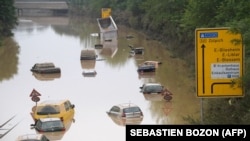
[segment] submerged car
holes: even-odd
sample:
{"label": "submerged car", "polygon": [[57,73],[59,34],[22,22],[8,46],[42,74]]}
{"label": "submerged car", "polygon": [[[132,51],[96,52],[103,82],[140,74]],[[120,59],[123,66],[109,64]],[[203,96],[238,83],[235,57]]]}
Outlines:
{"label": "submerged car", "polygon": [[147,65],[154,65],[156,69],[157,68],[158,68],[159,65],[163,63],[159,61],[146,61],[144,62],[138,66]]}
{"label": "submerged car", "polygon": [[135,55],[136,54],[144,54],[144,48],[142,47],[135,47],[131,45],[128,46],[131,48],[130,54],[131,53]]}
{"label": "submerged car", "polygon": [[[74,124],[75,120],[76,119],[70,119],[62,121],[63,125],[65,129],[61,128],[61,122],[57,119],[59,118],[54,118],[57,120],[52,122],[56,123],[54,122],[58,121],[59,125],[55,125],[56,127],[51,126],[52,129],[54,128],[54,130],[52,130],[49,129],[45,131],[41,131],[34,128],[39,125],[37,124],[38,125],[33,124],[33,126],[31,123],[31,127],[36,130],[37,135],[38,134],[42,134],[41,133],[46,136],[49,140],[57,141],[62,140],[63,137],[67,132],[70,128],[73,122]],[[46,119],[50,119],[48,118],[44,118],[44,120]],[[52,124],[50,123],[45,123],[48,124]],[[43,123],[44,125],[46,124],[44,123]]]}
{"label": "submerged car", "polygon": [[122,118],[134,118],[143,117],[143,113],[139,106],[136,105],[132,103],[121,103],[123,104],[118,104],[111,107],[111,109],[106,113],[110,116],[116,116]]}
{"label": "submerged car", "polygon": [[140,116],[132,118],[122,118],[118,116],[114,115],[112,115],[110,114],[109,116],[115,124],[119,125],[120,126],[133,125],[137,125],[141,124],[141,123],[143,120],[143,116]]}
{"label": "submerged car", "polygon": [[82,50],[80,56],[80,60],[96,60],[96,59],[98,56],[97,57],[96,53],[94,49],[85,49],[87,50]]}
{"label": "submerged car", "polygon": [[155,65],[141,65],[139,66],[138,67],[137,71],[138,73],[151,72],[155,72],[156,70],[156,69]]}
{"label": "submerged car", "polygon": [[32,72],[37,73],[42,73],[46,74],[55,73],[61,73],[61,69],[60,68],[55,66],[54,63],[48,62],[44,63],[38,63],[34,64],[32,68],[31,69]]}
{"label": "submerged car", "polygon": [[172,98],[172,93],[161,84],[159,83],[147,83],[143,84],[140,88],[140,92],[143,93],[143,97],[144,96],[146,100],[153,101],[162,101],[160,100],[170,101]]}
{"label": "submerged car", "polygon": [[74,118],[75,109],[74,111],[75,105],[70,102],[69,100],[65,99],[62,100],[47,100],[37,104],[37,105],[32,108],[32,110],[31,114],[33,118],[35,121],[41,118],[56,117],[61,119],[62,120],[72,119],[73,116]]}
{"label": "submerged car", "polygon": [[31,124],[31,126],[35,128],[38,132],[52,132],[61,131],[65,131],[66,129],[63,122],[60,118],[42,118],[38,119],[35,123],[36,124]]}
{"label": "submerged car", "polygon": [[140,92],[144,94],[153,94],[154,93],[159,94],[163,92],[164,88],[164,86],[159,83],[147,83],[143,84],[140,88]]}
{"label": "submerged car", "polygon": [[85,69],[84,71],[83,69],[82,75],[85,77],[95,77],[97,74],[96,70],[92,69]]}
{"label": "submerged car", "polygon": [[43,134],[23,134],[25,135],[21,135],[17,137],[16,141],[51,141]]}

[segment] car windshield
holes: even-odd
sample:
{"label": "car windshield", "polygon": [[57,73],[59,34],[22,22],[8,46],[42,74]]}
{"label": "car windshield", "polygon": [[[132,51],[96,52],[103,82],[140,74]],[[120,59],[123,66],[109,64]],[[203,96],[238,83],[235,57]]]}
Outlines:
{"label": "car windshield", "polygon": [[38,106],[37,109],[37,114],[40,115],[55,114],[59,114],[60,112],[60,111],[59,107],[55,105],[56,106],[52,105],[48,105],[46,106]]}
{"label": "car windshield", "polygon": [[57,121],[49,121],[42,123],[42,130],[53,129],[57,128],[60,129],[64,128],[64,127],[63,123],[59,120]]}
{"label": "car windshield", "polygon": [[162,92],[163,88],[161,85],[153,85],[151,86],[146,86],[144,90],[146,92]]}
{"label": "car windshield", "polygon": [[124,109],[124,113],[128,113],[141,112],[140,108],[138,107],[129,107]]}

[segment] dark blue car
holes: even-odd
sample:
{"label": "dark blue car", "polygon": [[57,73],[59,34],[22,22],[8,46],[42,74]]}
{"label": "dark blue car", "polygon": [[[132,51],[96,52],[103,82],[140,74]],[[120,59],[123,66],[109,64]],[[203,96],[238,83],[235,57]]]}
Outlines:
{"label": "dark blue car", "polygon": [[156,68],[154,65],[142,65],[138,67],[137,71],[140,72],[155,72]]}

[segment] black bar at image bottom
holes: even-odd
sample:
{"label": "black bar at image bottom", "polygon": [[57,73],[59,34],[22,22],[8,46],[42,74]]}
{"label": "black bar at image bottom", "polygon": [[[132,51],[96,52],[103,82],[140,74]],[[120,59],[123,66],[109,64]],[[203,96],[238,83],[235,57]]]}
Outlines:
{"label": "black bar at image bottom", "polygon": [[250,141],[250,125],[126,125],[126,141],[134,141],[135,139],[140,140],[143,138],[146,139],[155,139],[158,141],[166,141],[166,139],[211,139],[214,141]]}

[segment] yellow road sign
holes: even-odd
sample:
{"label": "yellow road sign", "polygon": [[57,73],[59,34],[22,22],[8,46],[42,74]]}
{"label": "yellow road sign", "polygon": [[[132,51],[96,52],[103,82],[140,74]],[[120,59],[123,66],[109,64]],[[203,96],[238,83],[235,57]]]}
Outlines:
{"label": "yellow road sign", "polygon": [[196,44],[195,50],[196,48],[196,82],[197,96],[200,97],[233,97],[231,96],[238,97],[243,96],[243,89],[241,84],[241,79],[243,75],[243,53],[244,51],[242,43],[242,38],[240,34],[234,34],[229,31],[229,28],[200,28],[195,30],[196,34],[195,40]]}
{"label": "yellow road sign", "polygon": [[106,18],[110,16],[111,16],[111,8],[102,8],[102,18]]}

